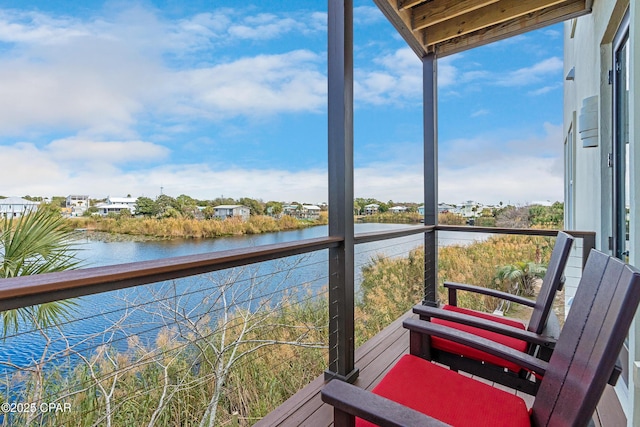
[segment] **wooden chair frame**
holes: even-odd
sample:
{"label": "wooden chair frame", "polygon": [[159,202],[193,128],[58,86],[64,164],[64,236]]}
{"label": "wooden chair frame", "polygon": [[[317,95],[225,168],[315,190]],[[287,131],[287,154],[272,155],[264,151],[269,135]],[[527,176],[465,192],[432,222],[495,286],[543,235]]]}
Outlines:
{"label": "wooden chair frame", "polygon": [[[617,259],[592,250],[567,319],[549,363],[537,358],[465,332],[417,319],[405,320],[404,325],[410,329],[411,339],[410,352],[414,354],[421,351],[422,335],[426,334],[451,339],[509,360],[543,375],[538,393],[535,398],[529,417],[532,426],[562,425],[587,425],[614,369],[616,361],[640,301],[640,272]],[[323,401],[334,406],[334,426],[354,426],[356,416],[382,426],[443,426],[447,424],[390,400],[346,383],[335,380],[325,386],[322,392]],[[421,387],[447,387],[447,384],[428,384],[429,378],[420,378]],[[461,381],[476,381],[466,377]]]}
{"label": "wooden chair frame", "polygon": [[[525,330],[506,325],[475,316],[437,308],[419,305],[415,306],[413,311],[424,320],[436,318],[478,328],[521,340],[527,343],[526,352],[548,361],[559,333],[559,324],[555,315],[550,317],[555,296],[564,284],[564,272],[574,239],[567,233],[559,231],[537,300],[533,300],[497,290],[466,284],[445,281],[444,285],[448,290],[449,306],[457,306],[457,291],[466,291],[499,298],[527,306],[533,309],[530,319]],[[474,374],[532,395],[536,394],[540,383],[531,380],[529,371],[522,369],[516,373],[501,366],[488,364],[484,361],[434,348],[429,348],[429,341],[423,343],[425,357],[446,365],[455,370],[460,370]]]}

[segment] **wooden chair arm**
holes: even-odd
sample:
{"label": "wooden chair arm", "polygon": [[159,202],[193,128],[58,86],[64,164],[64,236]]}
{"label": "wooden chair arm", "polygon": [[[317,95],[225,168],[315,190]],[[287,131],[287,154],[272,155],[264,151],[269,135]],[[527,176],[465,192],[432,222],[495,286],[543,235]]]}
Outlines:
{"label": "wooden chair arm", "polygon": [[415,305],[412,311],[422,317],[432,317],[478,328],[525,341],[532,344],[553,348],[556,342],[555,338],[547,336],[536,334],[532,332],[482,318],[439,308],[431,307],[420,305]]}
{"label": "wooden chair arm", "polygon": [[541,375],[544,375],[547,369],[548,363],[535,357],[493,341],[459,330],[419,319],[407,319],[403,322],[403,326],[413,332],[416,332],[420,334],[434,336],[456,342],[479,350],[501,358]]}
{"label": "wooden chair arm", "polygon": [[332,380],[321,390],[321,397],[322,401],[331,405],[338,411],[342,411],[341,415],[336,414],[334,422],[335,427],[350,427],[355,425],[354,416],[361,418],[378,425],[401,427],[417,426],[434,427],[445,427],[449,425],[405,406],[355,386],[339,380]]}
{"label": "wooden chair arm", "polygon": [[498,298],[510,301],[530,307],[534,307],[536,302],[536,301],[501,291],[473,285],[450,282],[444,282],[443,286],[449,290],[449,304],[455,306],[457,305],[457,290],[467,291]]}

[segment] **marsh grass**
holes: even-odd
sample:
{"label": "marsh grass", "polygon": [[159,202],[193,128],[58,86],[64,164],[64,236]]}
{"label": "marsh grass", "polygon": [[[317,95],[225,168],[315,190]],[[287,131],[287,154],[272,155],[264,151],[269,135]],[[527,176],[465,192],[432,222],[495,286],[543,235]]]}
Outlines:
{"label": "marsh grass", "polygon": [[[356,343],[361,344],[377,333],[422,300],[424,293],[424,252],[422,248],[412,250],[405,258],[374,257],[363,269],[360,300],[356,307],[357,328]],[[438,248],[438,296],[441,301],[447,301],[447,293],[442,283],[446,281],[474,284],[504,291],[508,291],[509,284],[496,280],[496,272],[500,266],[530,260],[540,263],[548,263],[555,239],[535,236],[507,236],[492,236],[485,241],[464,245],[455,245]],[[499,300],[489,297],[461,291],[458,296],[458,304],[463,307],[482,311],[491,312],[497,308]],[[514,305],[513,310],[519,309]]]}
{"label": "marsh grass", "polygon": [[133,218],[129,217],[117,218],[103,218],[99,217],[85,218],[70,218],[75,228],[82,228],[90,230],[110,233],[143,236],[150,236],[169,239],[174,238],[213,238],[227,236],[273,232],[300,229],[317,225],[323,225],[328,223],[327,217],[324,212],[317,221],[301,220],[286,215],[278,218],[266,216],[253,216],[247,221],[237,218],[203,220],[183,218]]}

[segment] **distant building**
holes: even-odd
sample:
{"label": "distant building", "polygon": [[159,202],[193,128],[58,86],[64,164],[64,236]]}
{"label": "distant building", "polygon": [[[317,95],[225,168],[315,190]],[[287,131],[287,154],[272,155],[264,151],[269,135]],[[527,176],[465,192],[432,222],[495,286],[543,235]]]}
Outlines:
{"label": "distant building", "polygon": [[133,215],[135,214],[137,202],[137,198],[125,197],[114,197],[108,196],[104,203],[100,203],[95,206],[98,210],[98,214],[102,216],[106,216],[111,213],[118,214],[124,210],[128,210]]}
{"label": "distant building", "polygon": [[299,209],[300,205],[295,204],[292,204],[288,205],[283,205],[283,212],[281,213],[291,216],[297,217],[297,212]]}
{"label": "distant building", "polygon": [[313,205],[302,205],[301,213],[302,213],[304,219],[318,219],[320,216],[321,209],[319,206]]}
{"label": "distant building", "polygon": [[468,218],[474,218],[479,216],[484,206],[480,203],[476,202],[470,200],[463,203],[461,207],[459,208],[459,212],[463,217]]}
{"label": "distant building", "polygon": [[439,203],[438,206],[438,213],[446,213],[453,212],[456,210],[456,206],[448,204],[443,203]]}
{"label": "distant building", "polygon": [[129,197],[114,197],[108,196],[106,200],[107,205],[108,204],[123,204],[128,206],[132,211],[132,213],[135,212],[135,209],[137,205],[137,198]]}
{"label": "distant building", "polygon": [[90,203],[88,195],[69,195],[66,199],[65,209],[64,212],[70,216],[82,216],[89,207]]}
{"label": "distant building", "polygon": [[122,210],[128,210],[133,215],[135,211],[131,209],[129,205],[123,204],[114,203],[110,204],[105,203],[101,203],[95,206],[98,210],[98,213],[102,216],[106,216],[111,213],[115,214],[119,214]]}
{"label": "distant building", "polygon": [[379,205],[377,204],[369,204],[365,206],[364,213],[366,215],[372,215],[378,213],[379,207]]}
{"label": "distant building", "polygon": [[310,219],[314,220],[319,218],[322,208],[316,205],[294,204],[289,205],[283,205],[283,214],[284,214],[300,219]]}
{"label": "distant building", "polygon": [[40,203],[28,200],[18,197],[9,197],[4,199],[0,199],[0,217],[6,218],[13,217],[18,217],[29,213],[35,211],[38,207]]}
{"label": "distant building", "polygon": [[250,216],[250,208],[242,205],[220,205],[214,207],[214,217],[221,219],[236,217],[240,217],[243,221],[247,221]]}
{"label": "distant building", "polygon": [[392,207],[388,210],[392,213],[402,213],[407,211],[407,207],[403,206],[395,206],[393,207]]}

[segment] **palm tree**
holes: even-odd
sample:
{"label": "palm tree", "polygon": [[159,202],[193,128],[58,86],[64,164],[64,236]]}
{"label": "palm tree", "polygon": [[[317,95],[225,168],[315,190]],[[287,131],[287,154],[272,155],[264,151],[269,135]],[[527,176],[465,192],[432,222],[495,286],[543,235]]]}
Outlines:
{"label": "palm tree", "polygon": [[543,277],[546,273],[546,266],[531,261],[529,262],[517,262],[514,264],[505,265],[498,268],[496,274],[496,279],[501,283],[509,284],[511,292],[517,294],[521,293],[527,296],[534,295],[534,287],[536,280]]}
{"label": "palm tree", "polygon": [[[5,218],[0,225],[0,278],[7,278],[62,271],[76,268],[80,265],[73,242],[73,231],[65,220],[59,213],[46,209],[38,209],[37,211],[18,217]],[[3,326],[3,336],[18,330],[19,321],[31,324],[38,329],[53,325],[61,319],[67,318],[75,303],[71,301],[57,301],[14,310],[10,310],[0,313]]]}

